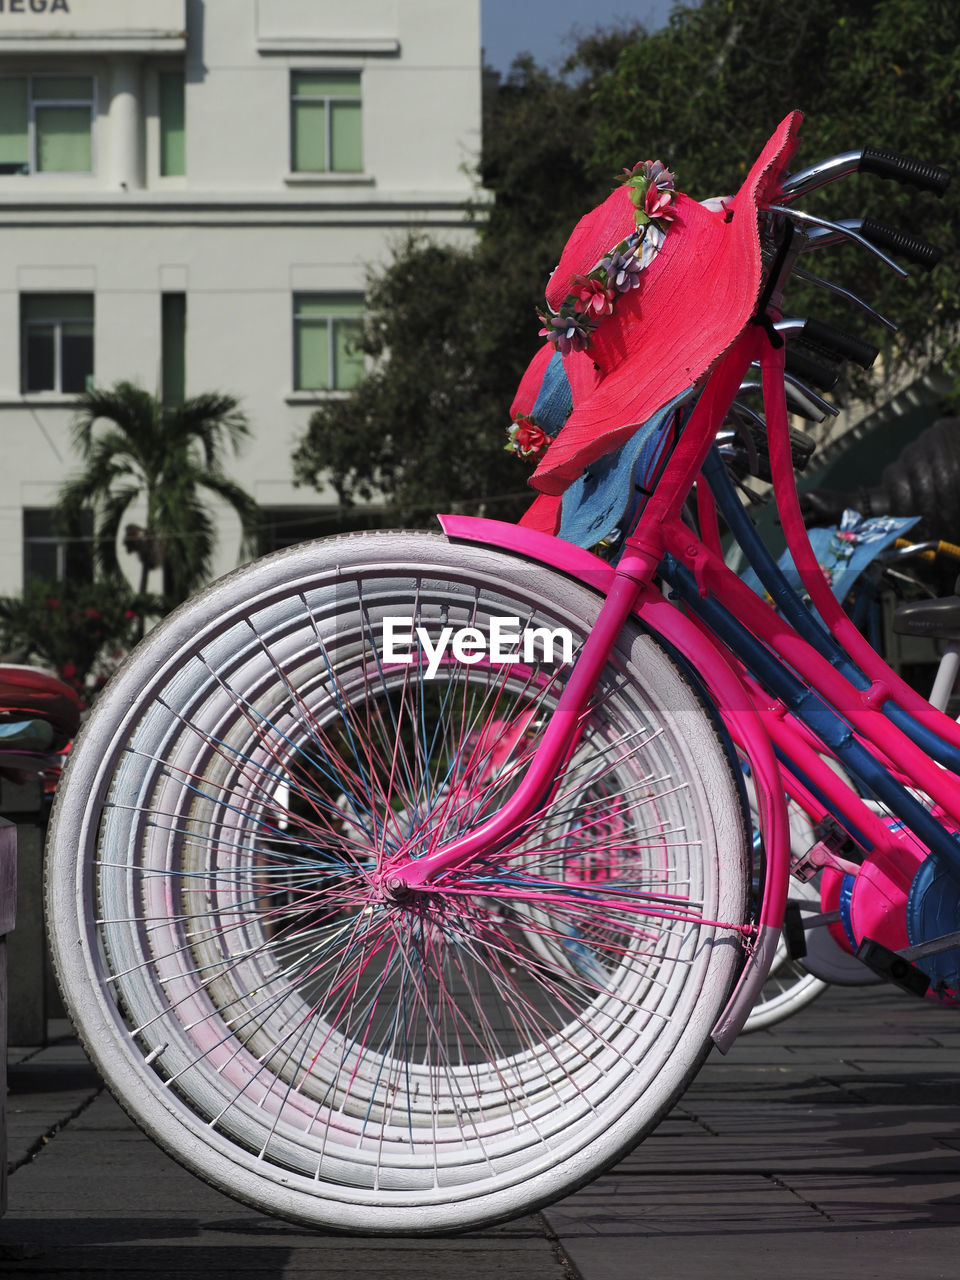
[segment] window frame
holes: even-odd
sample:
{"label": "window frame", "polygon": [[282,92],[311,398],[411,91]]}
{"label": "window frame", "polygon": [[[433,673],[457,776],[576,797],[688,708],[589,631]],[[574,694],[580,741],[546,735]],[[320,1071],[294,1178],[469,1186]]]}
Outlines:
{"label": "window frame", "polygon": [[[363,71],[353,68],[340,69],[296,67],[289,70],[289,173],[298,177],[355,177],[364,173],[363,123]],[[324,104],[324,168],[299,168],[297,162],[297,144],[296,107],[297,103]],[[357,107],[360,115],[360,132],[358,164],[356,168],[340,169],[334,167],[334,154],[333,137],[334,119],[333,106],[339,103]],[[355,97],[335,93],[319,94],[315,93],[303,94],[297,92],[298,77],[309,77],[343,80],[349,78],[358,84]]]}
{"label": "window frame", "polygon": [[[67,75],[62,72],[44,71],[45,72],[1,73],[0,80],[25,80],[27,88],[27,158],[25,167],[0,175],[50,179],[69,177],[90,177],[96,174],[97,164],[96,128],[98,92],[98,77],[90,71]],[[87,108],[90,157],[90,169],[40,169],[38,151],[40,133],[37,123],[37,108],[52,107]],[[51,98],[43,96],[39,89],[41,82],[52,80],[85,80],[90,82],[90,98]]]}
{"label": "window frame", "polygon": [[175,407],[183,404],[186,398],[188,301],[186,291],[163,291],[160,295],[160,323],[161,327],[160,362],[161,399],[164,406]]}
{"label": "window frame", "polygon": [[[186,95],[186,73],[184,67],[160,67],[156,74],[157,158],[157,175],[161,180],[183,179],[187,176]],[[171,118],[167,113],[172,104],[165,92],[165,84],[173,80],[178,81],[178,106],[181,137],[180,147],[182,154],[179,158],[180,168],[170,168],[172,158],[165,144],[168,140],[164,127],[172,124]]]}
{"label": "window frame", "polygon": [[[94,294],[89,291],[22,291],[19,296],[20,306],[19,326],[20,344],[21,396],[44,396],[71,397],[82,393],[75,390],[63,390],[63,329],[65,324],[86,322],[86,317],[80,318],[75,315],[55,314],[53,303],[50,316],[32,317],[27,316],[27,299],[39,298],[60,299],[67,297],[88,298],[90,302],[90,314],[89,319],[91,352],[90,369],[85,378],[87,388],[93,382],[95,374],[95,351],[96,311]],[[28,337],[30,329],[53,326],[53,387],[34,388],[29,386]]]}
{"label": "window frame", "polygon": [[[45,507],[29,505],[21,508],[22,581],[25,588],[30,582],[45,581],[62,582],[68,580],[90,582],[94,581],[93,550],[94,532],[92,511],[86,510],[80,514],[80,528],[77,534],[56,531],[56,506]],[[54,565],[54,576],[34,570],[30,562],[43,558],[44,551],[51,552]],[[32,517],[34,522],[49,526],[49,531],[41,533],[27,531]]]}
{"label": "window frame", "polygon": [[[366,360],[362,352],[359,353],[363,369],[360,379],[348,386],[337,386],[337,347],[336,330],[338,323],[356,324],[362,327],[365,308],[365,297],[362,292],[345,290],[297,290],[293,295],[292,317],[293,325],[293,394],[344,395],[355,389],[365,372]],[[303,326],[311,322],[327,324],[327,358],[328,380],[326,387],[303,386],[300,338]],[[356,303],[356,313],[351,315],[338,314],[334,312],[305,314],[301,310],[302,300],[310,298],[336,302]]]}

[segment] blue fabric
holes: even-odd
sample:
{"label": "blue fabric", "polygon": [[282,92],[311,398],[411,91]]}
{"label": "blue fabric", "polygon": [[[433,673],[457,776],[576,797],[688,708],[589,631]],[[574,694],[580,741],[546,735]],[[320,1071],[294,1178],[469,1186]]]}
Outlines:
{"label": "blue fabric", "polygon": [[686,390],[657,412],[619,449],[591,464],[586,472],[569,486],[563,495],[559,537],[584,548],[593,547],[625,523],[628,512],[635,500],[643,500],[637,485],[644,487],[664,441],[664,429],[677,406],[687,395]]}
{"label": "blue fabric", "polygon": [[572,410],[572,394],[561,354],[556,351],[547,364],[538,394],[530,415],[536,424],[551,437],[555,437],[564,425]]}
{"label": "blue fabric", "polygon": [[16,749],[24,751],[46,751],[54,741],[54,729],[47,721],[40,719],[0,722],[0,756],[4,750]]}
{"label": "blue fabric", "polygon": [[[844,512],[839,525],[809,529],[808,534],[817,561],[827,574],[834,597],[841,602],[850,594],[863,571],[885,550],[919,521],[920,516],[902,517],[881,516],[865,518],[853,509]],[[778,564],[794,590],[803,597],[805,591],[788,549],[780,557]],[[741,574],[742,580],[760,595],[764,595],[764,588],[753,570],[749,567]]]}

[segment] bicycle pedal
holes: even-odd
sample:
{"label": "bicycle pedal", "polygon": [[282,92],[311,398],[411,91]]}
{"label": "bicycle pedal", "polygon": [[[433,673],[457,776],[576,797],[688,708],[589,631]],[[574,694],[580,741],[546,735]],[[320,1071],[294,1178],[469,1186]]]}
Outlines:
{"label": "bicycle pedal", "polygon": [[805,883],[812,879],[826,865],[849,874],[856,874],[862,859],[854,842],[846,831],[830,818],[825,818],[815,830],[820,839],[802,855],[793,855],[791,859],[791,874],[798,880]]}
{"label": "bicycle pedal", "polygon": [[873,939],[865,937],[861,942],[856,952],[857,958],[880,976],[908,993],[922,998],[926,993],[930,985],[929,977],[901,955]]}
{"label": "bicycle pedal", "polygon": [[788,955],[791,960],[798,960],[803,958],[807,953],[804,924],[799,904],[793,901],[789,901],[786,906],[782,929]]}

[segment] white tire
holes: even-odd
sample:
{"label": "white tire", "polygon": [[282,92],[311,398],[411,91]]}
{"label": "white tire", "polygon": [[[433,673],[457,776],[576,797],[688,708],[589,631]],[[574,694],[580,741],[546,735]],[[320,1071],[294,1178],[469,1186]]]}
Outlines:
{"label": "white tire", "polygon": [[[740,966],[748,900],[747,832],[727,754],[691,688],[653,638],[629,627],[612,655],[572,759],[523,836],[419,895],[386,898],[375,870],[475,826],[510,795],[550,716],[571,664],[535,646],[524,662],[441,662],[427,679],[427,658],[414,646],[411,665],[383,653],[384,618],[413,617],[434,643],[441,625],[476,628],[487,639],[494,616],[572,633],[574,654],[591,630],[602,601],[584,586],[510,556],[425,534],[364,534],[293,548],[232,573],[166,619],[138,648],[104,692],[73,752],[58,792],[48,847],[47,887],[53,951],[67,1006],[92,1057],[123,1106],[173,1156],[211,1184],[261,1210],[312,1226],[373,1233],[454,1231],[519,1215],[561,1196],[615,1162],[659,1121],[699,1067]],[[495,719],[523,725],[520,753],[493,770]],[[615,812],[617,836],[598,836],[599,873],[584,871],[584,830]],[[530,942],[531,927],[545,940],[580,958],[574,967],[550,965]],[[546,907],[546,922],[531,926],[530,899]]]}

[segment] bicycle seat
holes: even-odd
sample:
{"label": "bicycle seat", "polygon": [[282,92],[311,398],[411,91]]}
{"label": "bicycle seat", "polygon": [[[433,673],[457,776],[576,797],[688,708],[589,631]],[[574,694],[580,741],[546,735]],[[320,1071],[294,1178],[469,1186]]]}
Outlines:
{"label": "bicycle seat", "polygon": [[935,599],[906,602],[897,606],[893,620],[893,629],[896,634],[946,638],[952,636],[960,636],[960,594]]}

